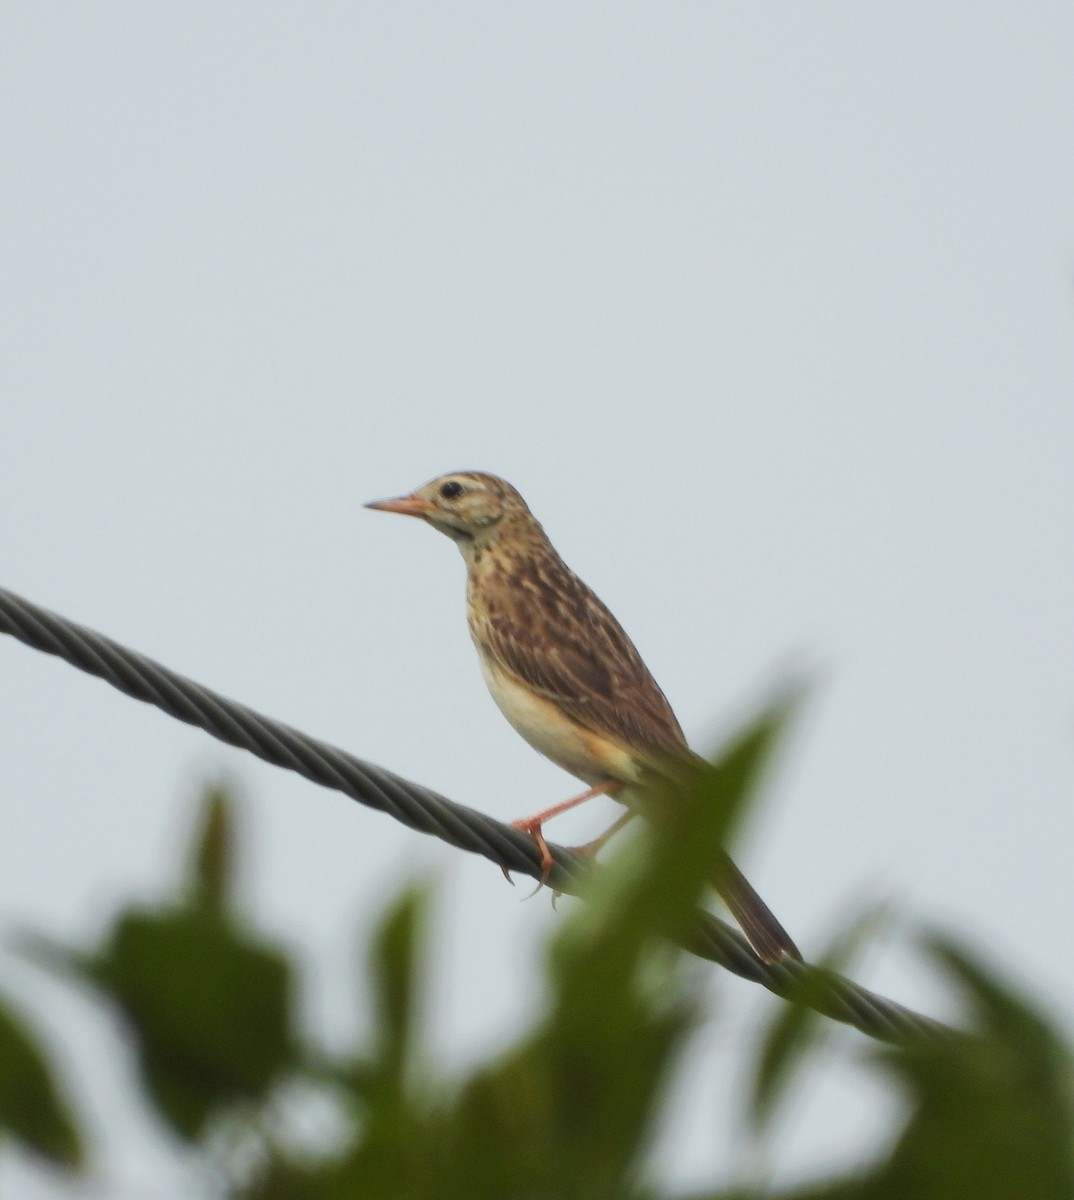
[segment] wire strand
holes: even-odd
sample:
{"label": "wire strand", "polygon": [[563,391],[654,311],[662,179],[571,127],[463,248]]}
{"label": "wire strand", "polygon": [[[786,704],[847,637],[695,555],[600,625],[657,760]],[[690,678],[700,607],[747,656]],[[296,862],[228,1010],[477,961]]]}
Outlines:
{"label": "wire strand", "polygon": [[[219,739],[393,817],[406,826],[486,858],[506,870],[542,878],[541,858],[533,839],[524,832],[274,720],[217,693],[105,637],[0,588],[0,631],[110,683],[113,687]],[[695,928],[683,944],[687,950],[787,999],[807,994],[809,1006],[874,1038],[891,1041],[951,1035],[951,1028],[877,995],[843,977],[791,960],[768,966],[759,960],[741,934],[712,915],[699,910]],[[555,863],[548,882],[561,892],[576,893],[589,864],[567,848],[548,843]]]}

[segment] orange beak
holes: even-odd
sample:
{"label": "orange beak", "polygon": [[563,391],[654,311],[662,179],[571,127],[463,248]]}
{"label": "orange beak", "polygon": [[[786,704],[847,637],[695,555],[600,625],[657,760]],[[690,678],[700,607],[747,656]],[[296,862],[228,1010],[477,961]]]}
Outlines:
{"label": "orange beak", "polygon": [[435,505],[428,501],[412,495],[398,498],[375,501],[367,503],[364,507],[375,510],[390,512],[417,517],[422,517],[435,510]]}

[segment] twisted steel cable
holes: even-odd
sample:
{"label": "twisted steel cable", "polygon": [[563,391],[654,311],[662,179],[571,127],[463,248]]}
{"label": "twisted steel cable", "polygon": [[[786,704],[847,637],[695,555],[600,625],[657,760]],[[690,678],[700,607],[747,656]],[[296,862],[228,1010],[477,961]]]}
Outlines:
{"label": "twisted steel cable", "polygon": [[[540,853],[528,834],[289,727],[221,695],[105,637],[0,588],[0,631],[104,680],[116,688],[226,742],[389,815],[409,827],[491,860],[502,868],[541,879]],[[695,928],[683,944],[691,952],[786,998],[801,997],[817,1011],[877,1039],[896,1041],[949,1034],[950,1028],[871,992],[841,976],[790,960],[773,965],[763,964],[738,932],[709,913],[699,911]],[[549,844],[555,863],[548,882],[561,892],[576,893],[589,864],[565,847]]]}

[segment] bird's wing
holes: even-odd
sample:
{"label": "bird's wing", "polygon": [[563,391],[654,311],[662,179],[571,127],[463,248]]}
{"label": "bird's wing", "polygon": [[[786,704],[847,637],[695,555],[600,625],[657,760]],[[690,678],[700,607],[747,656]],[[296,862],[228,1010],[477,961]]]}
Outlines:
{"label": "bird's wing", "polygon": [[598,598],[579,578],[562,568],[566,575],[557,574],[554,587],[541,586],[540,577],[515,581],[537,585],[512,589],[517,601],[482,614],[480,634],[499,664],[535,692],[559,706],[563,712],[584,728],[611,739],[655,764],[668,758],[679,759],[688,752],[685,738],[668,702],[623,628]]}

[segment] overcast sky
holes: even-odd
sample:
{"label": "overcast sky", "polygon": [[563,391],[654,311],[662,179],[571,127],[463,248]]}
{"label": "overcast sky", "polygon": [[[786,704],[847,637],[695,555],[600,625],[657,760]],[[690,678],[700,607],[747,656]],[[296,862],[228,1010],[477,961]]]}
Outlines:
{"label": "overcast sky", "polygon": [[[1074,1028],[1071,940],[1074,749],[1074,10],[1065,2],[577,4],[5,5],[0,10],[0,306],[0,583],[251,705],[507,820],[570,796],[576,784],[516,737],[485,693],[463,620],[463,563],[431,529],[360,508],[453,468],[489,469],[519,487],[563,554],[630,631],[697,748],[706,750],[794,664],[814,672],[810,702],[737,857],[808,955],[860,900],[891,897],[910,931],[926,922],[971,932]],[[176,859],[198,783],[223,771],[240,783],[251,842],[243,898],[263,927],[281,932],[315,972],[306,1015],[316,1035],[339,1045],[354,1028],[355,939],[414,871],[439,879],[436,1049],[452,1067],[493,1051],[536,1013],[540,941],[558,919],[542,898],[523,905],[495,869],[232,750],[10,639],[0,639],[0,760],[4,782],[1,921],[86,942],[121,898],[151,896]],[[61,1046],[78,1097],[104,1089],[108,1151],[91,1186],[72,1196],[165,1198],[183,1190],[158,1131],[134,1108],[110,1030],[85,1000],[4,954],[2,984]],[[659,1171],[678,1186],[726,1178],[738,1163],[730,1117],[750,1035],[776,1002],[712,970],[713,1021],[697,1045],[658,1154]],[[886,1116],[871,1076],[847,1068],[823,1077],[785,1128],[782,1170],[821,1169],[870,1151]],[[860,974],[881,991],[935,1013],[955,1011],[915,954],[898,945],[876,950]],[[567,842],[597,832],[614,809],[603,800],[552,831]],[[27,1197],[56,1195],[8,1160],[0,1175]]]}

